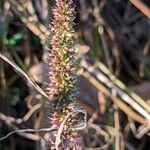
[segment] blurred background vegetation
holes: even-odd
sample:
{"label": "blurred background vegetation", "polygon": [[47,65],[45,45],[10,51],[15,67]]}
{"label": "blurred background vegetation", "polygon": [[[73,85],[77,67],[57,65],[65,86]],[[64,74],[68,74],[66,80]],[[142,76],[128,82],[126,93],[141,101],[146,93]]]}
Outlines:
{"label": "blurred background vegetation", "polygon": [[[130,96],[129,88],[133,90],[143,98],[141,103],[146,105],[149,109],[150,101],[150,37],[150,0],[74,0],[76,15],[74,27],[78,35],[77,47],[81,50],[81,62],[85,57],[93,69],[97,64],[101,63],[107,67],[107,69],[100,68],[95,71],[97,73],[98,71],[110,78],[114,75],[117,79],[122,81],[127,87],[123,92]],[[109,87],[101,79],[97,79],[97,75],[81,65],[79,72],[79,102],[87,111],[89,116],[88,127],[83,131],[85,146],[90,149],[109,150],[149,150],[150,146],[149,129],[146,128],[145,118],[136,110],[132,111],[133,108],[128,104],[121,103],[116,103],[113,93]],[[6,55],[12,60],[21,68],[41,86],[46,82],[47,70],[43,62],[46,58],[48,50],[50,36],[49,25],[52,17],[51,12],[55,0],[0,0],[0,51]],[[32,89],[28,83],[24,80],[14,71],[12,67],[0,60],[0,138],[12,131],[18,129],[34,128],[35,129],[45,127],[47,119],[43,113],[43,108],[37,109],[30,118],[19,123],[11,120],[22,117],[40,101],[39,95]],[[28,134],[13,134],[5,140],[0,141],[0,150],[28,150],[26,149],[40,150],[45,149],[44,142],[40,139],[44,136],[38,133]],[[117,84],[116,81],[111,80],[111,82],[121,88],[121,84]],[[122,102],[122,97],[115,95]],[[110,71],[107,75],[104,70]],[[131,98],[136,101],[136,97]],[[150,114],[150,109],[146,111]],[[143,133],[145,128],[148,129]]]}

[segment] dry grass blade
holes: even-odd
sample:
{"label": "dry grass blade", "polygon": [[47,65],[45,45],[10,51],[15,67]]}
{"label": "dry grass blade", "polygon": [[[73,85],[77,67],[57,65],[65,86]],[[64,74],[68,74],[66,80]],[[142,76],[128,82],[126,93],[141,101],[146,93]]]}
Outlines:
{"label": "dry grass blade", "polygon": [[143,117],[140,116],[136,113],[130,108],[120,99],[116,97],[112,97],[112,96],[109,90],[102,84],[96,79],[87,72],[86,72],[82,74],[84,75],[83,76],[89,79],[90,82],[99,90],[104,93],[108,96],[111,97],[115,104],[123,111],[129,116],[138,122],[145,125],[148,125],[147,119],[146,121]]}
{"label": "dry grass blade", "polygon": [[123,111],[129,116],[133,119],[141,124],[145,125],[146,126],[148,125],[148,121],[142,117],[134,111],[124,102],[119,98],[117,97],[112,96],[111,92],[101,83],[96,79],[88,72],[84,72],[82,75],[89,80],[90,83],[92,84],[99,90],[108,96],[111,97],[115,104]]}
{"label": "dry grass blade", "polygon": [[1,58],[6,62],[9,64],[18,72],[33,86],[39,93],[48,99],[51,100],[49,96],[34,82],[24,71],[20,68],[12,61],[7,58],[4,54],[0,53],[0,58]]}
{"label": "dry grass blade", "polygon": [[115,83],[120,89],[124,91],[138,103],[150,113],[150,106],[140,97],[135,93],[128,88],[119,80],[115,77],[105,65],[100,62],[98,62],[96,63],[100,70],[109,77],[109,79]]}
{"label": "dry grass blade", "polygon": [[114,81],[109,79],[103,72],[101,72],[93,67],[88,61],[83,60],[81,64],[83,68],[87,69],[89,73],[93,74],[98,80],[98,81],[102,83],[110,90],[112,96],[112,91],[115,91],[116,92],[118,97],[126,103],[130,105],[131,107],[145,118],[148,120],[150,120],[150,116],[149,112],[138,103],[124,91],[119,87],[116,85]]}

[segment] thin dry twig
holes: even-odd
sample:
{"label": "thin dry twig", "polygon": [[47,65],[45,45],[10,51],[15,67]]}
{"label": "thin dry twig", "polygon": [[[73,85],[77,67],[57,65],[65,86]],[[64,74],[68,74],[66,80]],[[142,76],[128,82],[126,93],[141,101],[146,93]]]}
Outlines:
{"label": "thin dry twig", "polygon": [[[40,139],[41,138],[37,135],[31,133],[17,132],[18,135],[31,140],[35,141],[39,141]],[[4,120],[4,122],[7,126],[16,131],[20,129],[19,128],[11,122],[8,120]],[[4,139],[6,139],[8,137],[6,134],[7,137],[5,138],[6,137],[2,137],[2,140],[0,140],[1,141]],[[10,135],[11,135],[11,134],[10,133]]]}
{"label": "thin dry twig", "polygon": [[1,138],[0,137],[0,141],[2,141],[6,139],[10,136],[15,133],[29,132],[49,132],[55,130],[57,130],[57,128],[51,127],[50,128],[46,128],[36,129],[19,129],[11,132],[5,136]]}
{"label": "thin dry twig", "polygon": [[1,120],[13,123],[20,124],[27,121],[35,111],[39,109],[42,105],[43,104],[37,104],[31,108],[26,114],[23,118],[15,119],[17,118],[7,116],[1,113],[0,114],[0,118]]}
{"label": "thin dry twig", "polygon": [[136,7],[144,14],[149,18],[150,18],[150,9],[142,2],[138,0],[130,0],[131,3]]}
{"label": "thin dry twig", "polygon": [[[109,146],[113,141],[114,136],[115,138],[116,132],[119,132],[113,127],[109,126],[105,126],[101,125],[103,126],[95,124],[89,121],[88,122],[87,127],[95,129],[98,134],[103,136],[105,140],[106,144],[103,145],[103,146],[95,148],[93,149],[100,149],[98,150],[103,149],[101,150],[106,149],[108,149]],[[108,131],[106,133],[106,131],[102,129],[102,127],[106,127],[104,128]],[[88,149],[87,147],[86,149]]]}
{"label": "thin dry twig", "polygon": [[47,29],[44,25],[39,23],[40,22],[34,23],[30,21],[29,20],[28,18],[24,17],[23,11],[24,13],[25,11],[24,9],[17,1],[13,0],[9,0],[10,4],[11,7],[14,12],[27,27],[36,35],[42,40],[40,41],[46,41],[47,37],[46,35],[49,35],[49,31]]}
{"label": "thin dry twig", "polygon": [[119,116],[119,114],[116,106],[115,105],[114,119],[115,127],[117,131],[116,134],[115,147],[116,150],[120,150],[121,141],[120,136],[120,131],[119,133],[120,129]]}
{"label": "thin dry twig", "polygon": [[[147,134],[150,131],[150,125],[147,126],[145,127],[144,125],[141,125],[137,131],[135,124],[134,124],[134,121],[131,118],[128,117],[129,124],[131,129],[134,135],[137,139],[141,139],[146,134],[149,135]],[[139,130],[139,131],[138,131]]]}
{"label": "thin dry twig", "polygon": [[106,142],[108,142],[110,139],[110,137],[108,133],[107,133],[103,130],[97,125],[93,123],[89,122],[88,123],[88,127],[95,129],[95,130],[103,136],[104,136]]}

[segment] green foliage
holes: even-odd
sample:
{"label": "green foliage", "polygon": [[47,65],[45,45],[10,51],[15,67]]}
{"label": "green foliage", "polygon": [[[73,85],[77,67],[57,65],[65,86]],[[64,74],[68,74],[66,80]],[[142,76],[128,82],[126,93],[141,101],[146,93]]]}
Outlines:
{"label": "green foliage", "polygon": [[20,40],[21,42],[21,40],[23,37],[25,32],[23,31],[16,33],[10,37],[11,38],[6,39],[5,44],[9,46],[15,46]]}

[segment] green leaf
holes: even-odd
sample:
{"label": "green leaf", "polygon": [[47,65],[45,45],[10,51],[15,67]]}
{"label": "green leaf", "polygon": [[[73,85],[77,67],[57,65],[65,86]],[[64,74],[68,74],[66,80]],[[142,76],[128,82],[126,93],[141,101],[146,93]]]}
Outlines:
{"label": "green leaf", "polygon": [[13,46],[17,44],[23,37],[24,36],[24,32],[23,31],[21,32],[15,33],[15,34],[10,37],[10,38],[5,41],[5,45],[6,44],[10,46]]}

